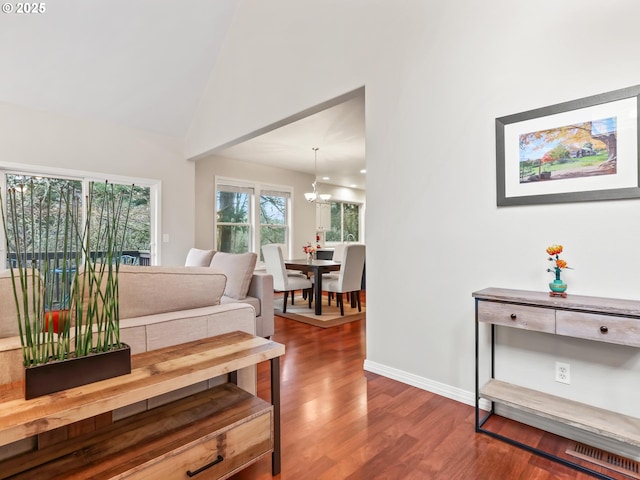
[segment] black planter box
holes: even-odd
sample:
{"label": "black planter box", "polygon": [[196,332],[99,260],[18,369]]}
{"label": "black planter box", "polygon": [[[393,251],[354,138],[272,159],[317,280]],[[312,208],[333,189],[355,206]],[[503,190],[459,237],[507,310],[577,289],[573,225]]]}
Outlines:
{"label": "black planter box", "polygon": [[82,357],[72,357],[67,359],[54,361],[44,364],[25,368],[25,400],[110,378],[131,373],[131,354],[129,345],[121,343],[121,348],[105,352],[101,352]]}

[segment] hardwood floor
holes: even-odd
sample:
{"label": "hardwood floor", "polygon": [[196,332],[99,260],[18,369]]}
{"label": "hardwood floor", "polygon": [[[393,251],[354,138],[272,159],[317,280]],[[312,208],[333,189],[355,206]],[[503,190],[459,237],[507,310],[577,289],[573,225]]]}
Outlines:
{"label": "hardwood floor", "polygon": [[[286,344],[286,353],[281,362],[282,430],[282,473],[275,479],[355,479],[494,479],[498,480],[525,479],[541,480],[570,479],[586,480],[593,477],[530,453],[483,434],[476,434],[474,428],[474,408],[362,370],[365,353],[365,320],[326,329],[322,329],[276,316],[275,341]],[[542,442],[546,447],[564,451],[566,444],[562,438],[492,416],[496,429],[507,430],[535,443]],[[237,474],[233,479],[272,479],[270,455]],[[263,363],[258,369],[259,395],[268,399],[269,363]]]}

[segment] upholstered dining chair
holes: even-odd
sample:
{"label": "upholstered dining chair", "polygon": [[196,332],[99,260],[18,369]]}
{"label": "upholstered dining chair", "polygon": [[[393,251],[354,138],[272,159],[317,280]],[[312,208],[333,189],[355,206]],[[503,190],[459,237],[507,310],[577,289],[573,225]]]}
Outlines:
{"label": "upholstered dining chair", "polygon": [[350,244],[345,246],[344,252],[339,273],[337,278],[327,278],[323,277],[322,289],[330,293],[335,293],[337,297],[337,303],[340,308],[340,312],[344,317],[344,310],[343,293],[351,293],[353,305],[353,295],[357,303],[358,311],[361,311],[361,304],[360,291],[362,287],[362,277],[364,268],[366,248],[364,244]]}
{"label": "upholstered dining chair", "polygon": [[348,244],[344,243],[340,243],[340,244],[335,245],[332,258],[333,261],[341,262],[344,256],[344,252],[346,247]]}
{"label": "upholstered dining chair", "polygon": [[[344,251],[347,244],[345,243],[341,243],[334,246],[332,258],[333,261],[340,262],[342,261],[344,255]],[[331,279],[337,280],[339,276],[339,272],[330,272],[323,274],[323,282],[327,281]],[[334,294],[330,292],[328,295],[328,304],[330,305]]]}
{"label": "upholstered dining chair", "polygon": [[[279,244],[274,244],[272,245],[277,245],[280,249],[282,253],[283,258],[287,258],[289,257],[287,245],[286,244],[278,243]],[[286,269],[286,274],[290,276],[297,276],[302,275],[306,276],[302,271],[298,270],[294,270]]]}
{"label": "upholstered dining chair", "polygon": [[264,260],[267,273],[273,276],[274,291],[284,292],[283,313],[286,313],[286,309],[288,301],[289,292],[292,292],[292,305],[293,303],[293,292],[296,290],[306,290],[309,308],[311,308],[313,287],[313,283],[304,275],[288,275],[285,266],[281,248],[276,244],[271,244],[262,246]]}

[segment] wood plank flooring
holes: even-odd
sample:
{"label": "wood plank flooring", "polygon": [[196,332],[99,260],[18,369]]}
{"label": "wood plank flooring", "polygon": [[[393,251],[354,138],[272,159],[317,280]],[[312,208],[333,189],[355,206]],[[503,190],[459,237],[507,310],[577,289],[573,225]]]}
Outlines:
{"label": "wood plank flooring", "polygon": [[[362,370],[365,353],[365,320],[325,329],[307,325],[277,316],[274,340],[286,345],[286,353],[281,361],[282,430],[282,473],[276,477],[271,477],[271,457],[266,457],[231,478],[238,480],[294,479],[299,480],[325,479],[329,480],[412,479],[566,480],[570,479],[585,480],[593,477],[530,453],[483,434],[476,434],[474,428],[475,408]],[[497,417],[492,417],[496,430],[508,431],[521,439],[563,452],[567,445],[562,438]],[[269,399],[269,375],[268,362],[258,367],[259,396]]]}

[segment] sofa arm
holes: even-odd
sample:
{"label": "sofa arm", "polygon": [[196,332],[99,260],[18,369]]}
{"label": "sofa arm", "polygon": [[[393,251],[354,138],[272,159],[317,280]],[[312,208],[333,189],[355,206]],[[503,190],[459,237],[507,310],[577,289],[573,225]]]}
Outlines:
{"label": "sofa arm", "polygon": [[248,296],[259,298],[261,314],[256,320],[256,336],[269,337],[273,335],[274,331],[274,300],[273,279],[272,275],[264,273],[254,273],[248,291]]}

